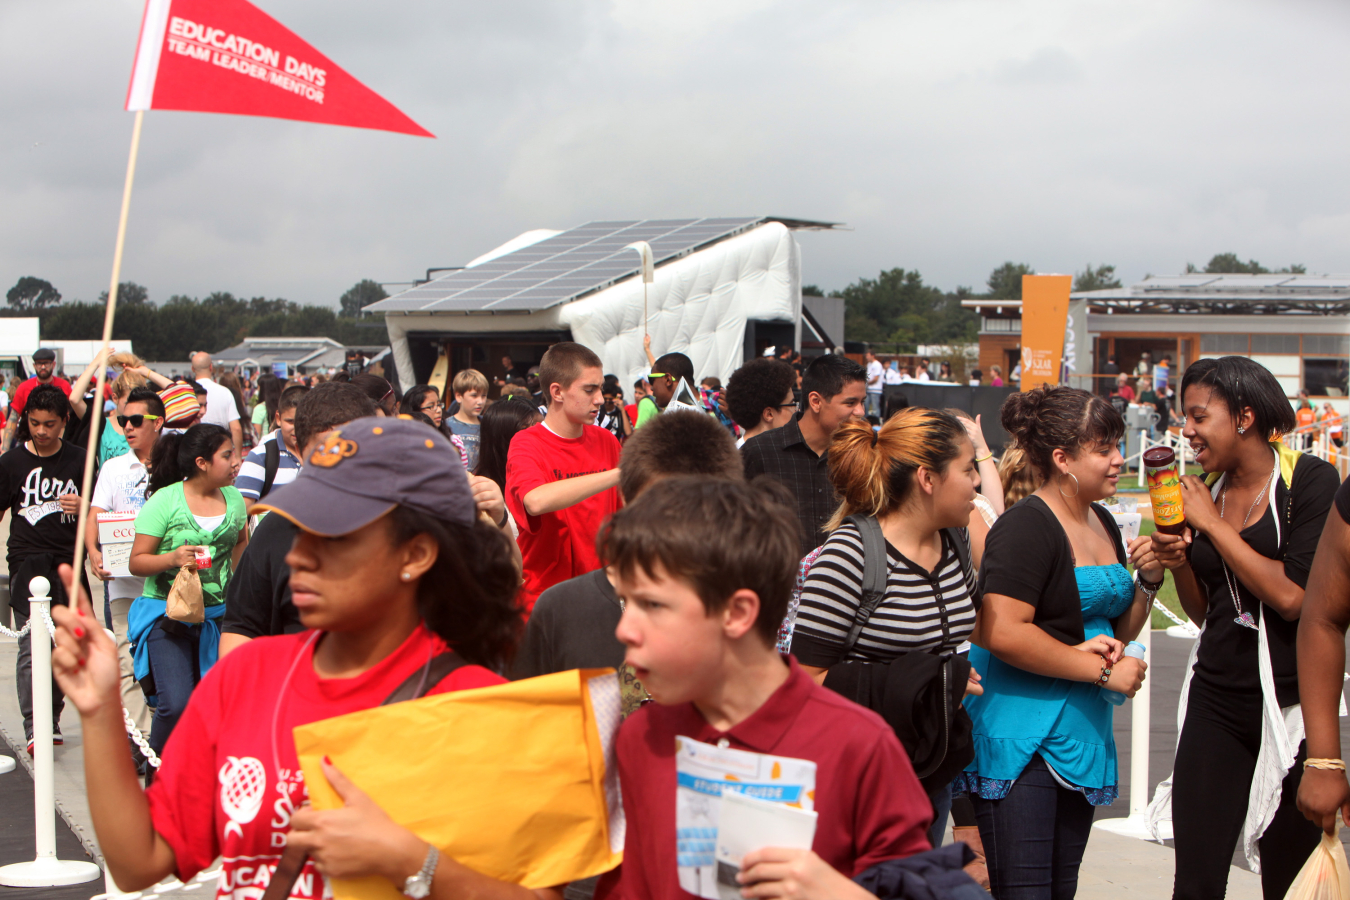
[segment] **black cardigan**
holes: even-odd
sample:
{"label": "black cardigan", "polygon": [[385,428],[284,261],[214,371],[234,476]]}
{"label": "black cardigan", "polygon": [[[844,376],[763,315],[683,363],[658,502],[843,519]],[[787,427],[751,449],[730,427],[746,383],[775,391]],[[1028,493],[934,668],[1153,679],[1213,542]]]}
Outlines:
{"label": "black cardigan", "polygon": [[[1073,646],[1085,641],[1080,597],[1074,572],[1074,559],[1068,537],[1054,513],[1041,498],[1033,495],[1021,501],[998,518],[989,532],[979,574],[978,592],[982,598],[989,593],[1004,595],[1035,606],[1033,623],[1061,642]],[[1118,561],[1123,565],[1127,562],[1119,527],[1111,513],[1094,503],[1092,507],[1115,544]]]}

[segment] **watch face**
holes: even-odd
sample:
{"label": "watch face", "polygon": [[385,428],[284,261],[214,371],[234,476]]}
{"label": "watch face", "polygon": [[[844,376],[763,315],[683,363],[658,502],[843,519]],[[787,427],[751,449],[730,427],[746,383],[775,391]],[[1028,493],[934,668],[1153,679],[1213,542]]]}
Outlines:
{"label": "watch face", "polygon": [[403,891],[404,895],[415,900],[421,900],[429,895],[431,887],[429,878],[420,874],[409,878]]}

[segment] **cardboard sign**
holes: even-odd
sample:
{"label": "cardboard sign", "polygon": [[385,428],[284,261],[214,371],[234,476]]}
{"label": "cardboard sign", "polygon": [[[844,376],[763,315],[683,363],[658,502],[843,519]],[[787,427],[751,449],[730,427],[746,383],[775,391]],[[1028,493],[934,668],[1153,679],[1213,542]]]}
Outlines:
{"label": "cardboard sign", "polygon": [[116,577],[132,577],[128,566],[135,535],[135,527],[136,511],[106,512],[97,515],[100,543],[104,559],[104,568]]}

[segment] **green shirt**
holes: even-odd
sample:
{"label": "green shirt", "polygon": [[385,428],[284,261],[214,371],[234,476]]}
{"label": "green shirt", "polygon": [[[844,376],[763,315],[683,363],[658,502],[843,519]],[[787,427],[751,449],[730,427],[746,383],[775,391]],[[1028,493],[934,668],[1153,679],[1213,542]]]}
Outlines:
{"label": "green shirt", "polygon": [[270,424],[266,420],[266,404],[260,401],[254,408],[251,418],[252,425],[258,426],[259,432],[266,434],[269,429]]}
{"label": "green shirt", "polygon": [[662,412],[651,396],[646,396],[638,403],[637,420],[634,427],[638,428],[657,416]]}
{"label": "green shirt", "polygon": [[[161,538],[158,554],[168,553],[186,544],[208,546],[212,557],[211,568],[199,570],[205,606],[219,605],[225,601],[225,587],[232,573],[231,556],[246,519],[245,504],[239,491],[231,485],[221,489],[226,501],[226,512],[222,521],[213,531],[208,532],[201,527],[187,505],[183,482],[157,490],[145,503],[135,519],[136,533]],[[143,595],[154,599],[165,600],[178,572],[174,567],[145,579]]]}

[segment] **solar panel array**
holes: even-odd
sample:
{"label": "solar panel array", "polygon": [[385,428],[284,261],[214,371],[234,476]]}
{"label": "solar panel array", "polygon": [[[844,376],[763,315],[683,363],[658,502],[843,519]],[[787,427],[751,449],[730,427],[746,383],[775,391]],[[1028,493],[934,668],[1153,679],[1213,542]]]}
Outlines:
{"label": "solar panel array", "polygon": [[762,217],[591,222],[470,268],[455,271],[366,307],[373,312],[529,312],[548,308],[603,288],[640,272],[640,255],[624,247],[636,241],[649,242],[657,265],[748,229],[766,220]]}

